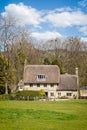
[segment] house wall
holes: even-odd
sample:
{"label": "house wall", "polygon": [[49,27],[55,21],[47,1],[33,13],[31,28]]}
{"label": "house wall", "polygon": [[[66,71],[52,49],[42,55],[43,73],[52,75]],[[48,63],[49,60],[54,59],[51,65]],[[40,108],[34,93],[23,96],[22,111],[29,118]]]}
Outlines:
{"label": "house wall", "polygon": [[77,91],[57,91],[58,85],[56,84],[52,86],[50,85],[52,84],[47,84],[47,86],[44,86],[44,84],[40,84],[39,88],[37,85],[38,84],[33,84],[32,86],[28,85],[26,85],[24,86],[24,90],[30,90],[37,91],[42,90],[47,93],[47,97],[50,99],[55,99],[59,98],[66,97],[70,99],[77,98]]}
{"label": "house wall", "polygon": [[18,89],[18,91],[23,91],[23,86],[19,86]]}
{"label": "house wall", "polygon": [[30,90],[37,91],[42,90],[47,93],[48,93],[47,96],[49,98],[58,98],[55,96],[57,96],[56,92],[58,85],[56,84],[52,86],[50,85],[52,84],[47,84],[45,87],[44,84],[40,84],[39,88],[37,85],[38,84],[33,84],[32,86],[28,85],[26,85],[24,86],[24,90]]}
{"label": "house wall", "polygon": [[80,95],[83,96],[87,96],[87,90],[80,90]]}
{"label": "house wall", "polygon": [[60,98],[65,97],[66,99],[66,97],[70,99],[74,99],[77,98],[77,93],[78,95],[77,91],[58,91],[57,94],[58,98]]}
{"label": "house wall", "polygon": [[40,84],[40,86],[36,86],[38,85],[36,84],[31,85],[33,86],[27,85],[24,86],[24,90],[46,90],[44,91],[49,90],[51,91],[52,90],[56,91],[54,90],[57,90],[57,87],[59,86],[55,85],[51,86],[50,84],[47,84],[47,86],[44,86],[44,84]]}

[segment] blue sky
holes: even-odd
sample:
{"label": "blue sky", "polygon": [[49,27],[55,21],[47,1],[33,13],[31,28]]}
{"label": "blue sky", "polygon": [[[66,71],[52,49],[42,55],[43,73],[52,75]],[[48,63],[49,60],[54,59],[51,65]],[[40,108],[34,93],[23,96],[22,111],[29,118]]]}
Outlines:
{"label": "blue sky", "polygon": [[84,40],[87,41],[87,0],[4,0],[0,0],[0,11],[1,15],[8,15],[16,18],[19,25],[28,27],[31,31],[31,36],[37,39],[43,40],[44,39],[48,40],[53,38],[54,39],[59,37],[60,38],[64,38],[70,36],[76,36],[80,37]]}

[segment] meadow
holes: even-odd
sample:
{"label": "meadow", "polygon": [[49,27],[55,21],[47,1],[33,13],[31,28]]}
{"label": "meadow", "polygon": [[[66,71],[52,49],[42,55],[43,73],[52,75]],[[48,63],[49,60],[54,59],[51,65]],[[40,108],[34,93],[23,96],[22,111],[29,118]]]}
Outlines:
{"label": "meadow", "polygon": [[0,130],[87,130],[87,100],[71,100],[67,101],[30,101],[0,101]]}

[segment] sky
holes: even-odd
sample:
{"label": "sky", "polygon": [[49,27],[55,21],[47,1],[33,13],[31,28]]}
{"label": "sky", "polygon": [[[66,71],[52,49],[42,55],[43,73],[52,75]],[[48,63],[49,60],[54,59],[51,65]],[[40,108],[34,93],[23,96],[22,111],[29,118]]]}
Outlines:
{"label": "sky", "polygon": [[17,20],[17,23],[18,25],[27,27],[30,31],[31,33],[30,35],[34,38],[38,40],[48,40],[58,38],[64,38],[74,36],[80,37],[82,40],[87,41],[87,0],[0,0],[0,14],[3,16],[7,15],[13,17]]}

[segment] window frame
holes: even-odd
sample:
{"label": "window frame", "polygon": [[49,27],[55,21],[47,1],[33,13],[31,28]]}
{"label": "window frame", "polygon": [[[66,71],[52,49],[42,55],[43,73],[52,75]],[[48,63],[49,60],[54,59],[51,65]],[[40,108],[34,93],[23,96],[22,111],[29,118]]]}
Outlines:
{"label": "window frame", "polygon": [[52,87],[54,87],[54,84],[49,85]]}
{"label": "window frame", "polygon": [[45,89],[47,86],[47,84],[44,84]]}
{"label": "window frame", "polygon": [[72,96],[72,93],[71,92],[67,92],[66,95],[67,96]]}
{"label": "window frame", "polygon": [[38,74],[37,77],[37,81],[45,81],[46,79],[46,75],[44,74]]}
{"label": "window frame", "polygon": [[58,92],[58,96],[61,96],[61,92]]}
{"label": "window frame", "polygon": [[34,87],[33,86],[33,84],[30,84],[30,88]]}
{"label": "window frame", "polygon": [[40,84],[37,84],[37,87],[40,87]]}
{"label": "window frame", "polygon": [[50,92],[50,96],[53,97],[54,97],[54,92]]}

